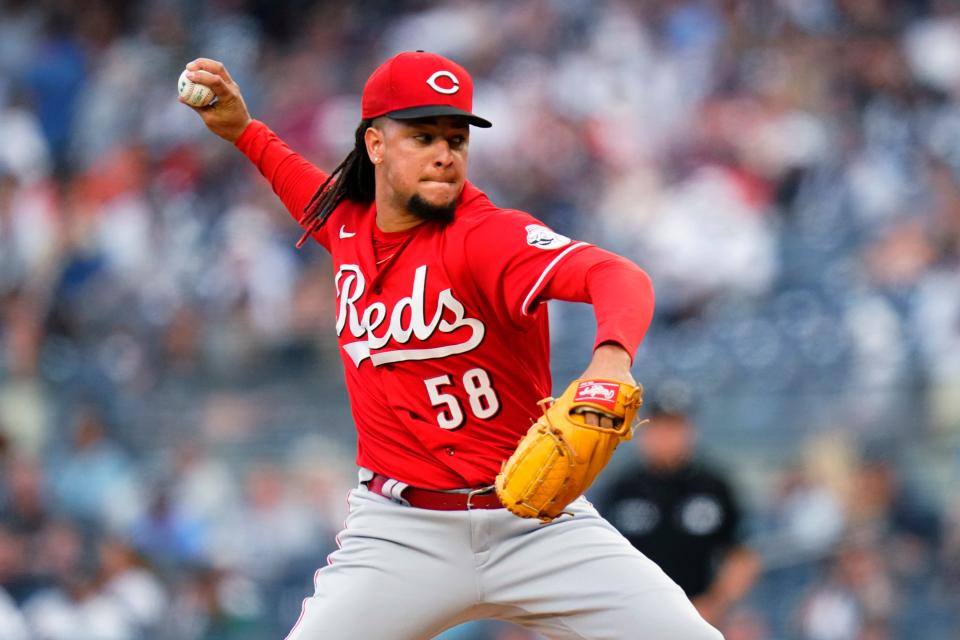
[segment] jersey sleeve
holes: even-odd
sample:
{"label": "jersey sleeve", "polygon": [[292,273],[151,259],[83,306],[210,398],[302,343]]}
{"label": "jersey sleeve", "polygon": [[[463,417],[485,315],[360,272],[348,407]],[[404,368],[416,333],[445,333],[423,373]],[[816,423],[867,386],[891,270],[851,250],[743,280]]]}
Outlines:
{"label": "jersey sleeve", "polygon": [[489,214],[466,234],[463,254],[471,274],[482,294],[498,305],[498,310],[518,326],[524,326],[530,322],[540,300],[540,295],[549,282],[558,265],[572,254],[589,246],[556,233],[528,214],[519,211],[498,209]]}
{"label": "jersey sleeve", "polygon": [[597,332],[594,348],[604,343],[615,343],[624,348],[633,358],[652,320],[655,302],[653,286],[648,275],[634,263],[620,256],[591,245],[572,255],[558,264],[547,284],[540,293],[540,298],[592,303],[597,321]]}
{"label": "jersey sleeve", "polygon": [[[305,209],[318,189],[328,179],[328,174],[315,166],[290,148],[265,124],[257,120],[252,120],[234,144],[257,168],[263,176],[269,180],[274,191],[297,223],[301,224]],[[325,226],[313,234],[317,241],[330,249]]]}

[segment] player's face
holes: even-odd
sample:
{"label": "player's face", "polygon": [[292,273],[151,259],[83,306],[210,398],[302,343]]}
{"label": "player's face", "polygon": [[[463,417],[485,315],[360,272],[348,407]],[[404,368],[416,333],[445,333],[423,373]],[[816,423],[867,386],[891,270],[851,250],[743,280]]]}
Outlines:
{"label": "player's face", "polygon": [[468,154],[469,126],[464,119],[452,116],[403,121],[384,119],[381,154],[382,178],[385,182],[386,194],[396,205],[421,218],[449,221],[464,185]]}

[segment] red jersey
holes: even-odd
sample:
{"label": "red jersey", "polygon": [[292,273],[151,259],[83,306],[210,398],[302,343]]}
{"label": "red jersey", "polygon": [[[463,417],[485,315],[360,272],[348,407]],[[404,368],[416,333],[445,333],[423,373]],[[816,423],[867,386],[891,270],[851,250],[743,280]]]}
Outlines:
{"label": "red jersey", "polygon": [[[375,205],[343,201],[314,236],[332,255],[336,297],[336,327],[358,439],[357,464],[412,485],[430,489],[488,486],[527,428],[542,413],[536,402],[551,394],[548,313],[540,298],[563,262],[591,247],[555,233],[527,213],[496,207],[481,190],[466,182],[451,223],[425,222],[402,234],[377,233]],[[258,165],[296,218],[300,219],[305,203],[327,176],[287,149],[269,149],[269,144],[281,144],[261,123],[253,123],[236,143]],[[389,249],[375,256],[374,242]]]}

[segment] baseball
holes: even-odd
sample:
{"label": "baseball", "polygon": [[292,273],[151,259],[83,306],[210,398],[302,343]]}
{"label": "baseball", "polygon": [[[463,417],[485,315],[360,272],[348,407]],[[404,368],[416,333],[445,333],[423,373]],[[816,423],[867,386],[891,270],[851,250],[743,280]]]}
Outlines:
{"label": "baseball", "polygon": [[181,74],[178,81],[178,93],[190,105],[196,107],[202,107],[207,105],[214,99],[214,92],[208,87],[201,84],[195,83],[187,78],[187,72],[186,68]]}

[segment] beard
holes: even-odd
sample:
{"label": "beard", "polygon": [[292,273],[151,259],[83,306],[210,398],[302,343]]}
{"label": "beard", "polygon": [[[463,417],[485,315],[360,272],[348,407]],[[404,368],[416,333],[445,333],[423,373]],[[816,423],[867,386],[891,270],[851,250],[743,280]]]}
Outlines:
{"label": "beard", "polygon": [[407,209],[414,215],[421,219],[428,221],[436,221],[445,224],[452,222],[457,204],[457,198],[447,204],[439,206],[430,203],[425,200],[418,194],[414,194],[409,200],[407,204]]}

